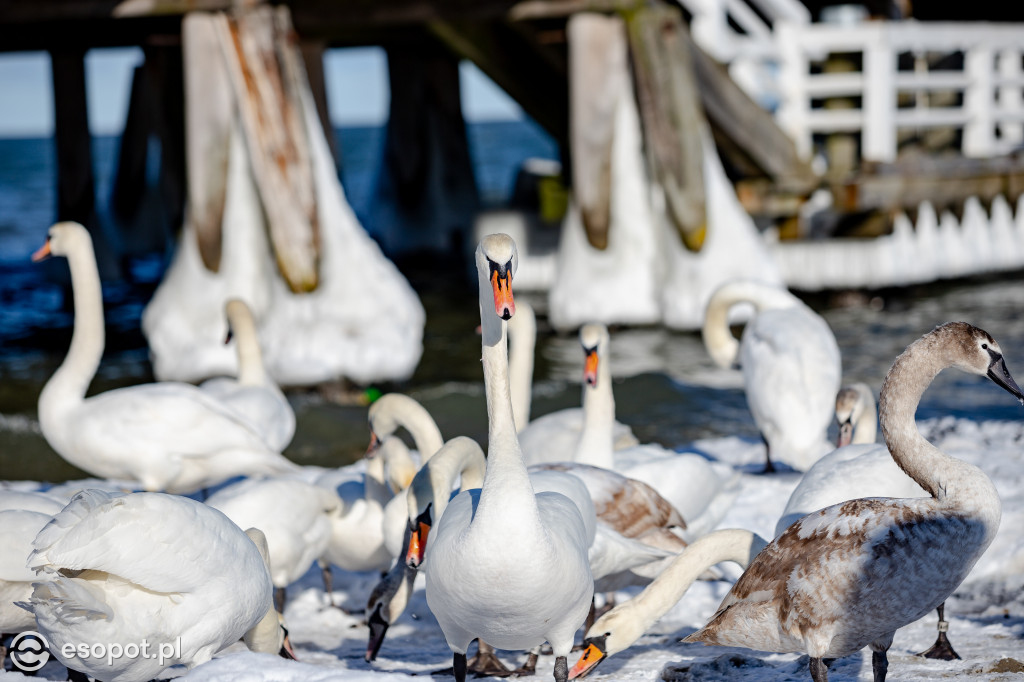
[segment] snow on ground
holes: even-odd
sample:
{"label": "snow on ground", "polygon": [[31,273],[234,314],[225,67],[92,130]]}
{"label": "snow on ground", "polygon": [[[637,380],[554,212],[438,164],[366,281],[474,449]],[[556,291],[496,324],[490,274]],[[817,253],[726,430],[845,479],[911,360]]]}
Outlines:
{"label": "snow on ground", "polygon": [[[979,466],[991,476],[1003,501],[1003,518],[996,540],[946,606],[950,641],[964,659],[952,662],[935,661],[913,656],[931,645],[937,633],[934,613],[900,630],[889,653],[889,679],[910,680],[956,679],[999,680],[1019,679],[1024,667],[1024,418],[1020,421],[980,423],[965,419],[943,418],[919,422],[922,433],[944,451]],[[180,679],[223,682],[335,680],[390,682],[424,677],[451,664],[451,655],[424,598],[421,577],[408,609],[392,627],[375,663],[363,661],[368,631],[359,614],[348,615],[327,605],[318,570],[311,569],[299,582],[291,586],[285,616],[300,663],[249,652],[240,643],[221,653],[216,659],[186,674]],[[732,585],[724,580],[697,583],[659,623],[633,647],[608,659],[589,676],[595,680],[720,680],[762,682],[810,679],[806,657],[679,643],[680,639],[705,623]],[[769,538],[799,475],[791,471],[763,477],[763,447],[760,442],[731,437],[697,441],[680,450],[696,451],[740,469],[743,490],[719,527],[744,527]],[[336,600],[351,610],[362,609],[378,576],[335,571]],[[866,650],[835,662],[829,672],[832,682],[872,679],[870,655]],[[64,679],[64,667],[51,660],[36,679]],[[541,656],[536,679],[552,679],[552,656]],[[500,652],[507,665],[517,666],[525,654],[521,652]],[[722,571],[733,581],[740,571],[730,565]],[[184,670],[169,669],[162,677],[181,675]],[[24,676],[14,671],[3,679],[18,680]],[[619,593],[619,602],[630,597],[630,592]]]}

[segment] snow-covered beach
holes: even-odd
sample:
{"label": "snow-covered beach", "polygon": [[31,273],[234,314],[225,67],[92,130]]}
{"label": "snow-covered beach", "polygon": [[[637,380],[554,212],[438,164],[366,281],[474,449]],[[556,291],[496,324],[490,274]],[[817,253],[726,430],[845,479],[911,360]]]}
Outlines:
{"label": "snow-covered beach", "polygon": [[[905,680],[971,677],[980,680],[1017,679],[1024,665],[1024,421],[979,421],[948,417],[919,421],[920,431],[942,450],[981,467],[994,481],[1003,503],[1003,515],[998,536],[967,579],[947,603],[950,641],[963,659],[951,662],[924,659],[913,654],[929,647],[936,635],[934,614],[899,630],[889,654],[891,678]],[[368,632],[360,614],[348,615],[327,605],[318,570],[312,569],[290,589],[285,617],[300,663],[249,652],[240,644],[225,650],[212,661],[180,677],[184,680],[378,680],[382,682],[420,678],[451,664],[451,656],[440,630],[425,603],[421,575],[408,609],[392,627],[375,663],[363,661]],[[737,567],[725,564],[723,571],[729,580],[698,582],[653,629],[632,647],[606,660],[589,677],[596,680],[752,680],[764,681],[809,679],[805,657],[680,643],[680,639],[707,622],[739,573]],[[794,471],[762,476],[763,445],[751,439],[725,437],[700,440],[680,448],[734,465],[741,471],[742,491],[719,526],[745,528],[769,538],[790,494],[800,478]],[[371,573],[350,573],[334,569],[336,600],[350,610],[361,610],[378,576]],[[832,680],[872,680],[870,653],[866,650],[835,662],[829,672]],[[65,667],[51,660],[39,673],[36,679],[64,679]],[[554,662],[552,656],[541,656],[536,679],[548,679]],[[506,664],[518,665],[524,652],[499,652]],[[20,489],[39,488],[30,481],[7,484]],[[355,476],[363,467],[361,462],[348,468]],[[631,590],[617,594],[619,602],[631,597]],[[7,672],[8,680],[22,679],[20,672]],[[168,676],[185,672],[172,668],[164,673]],[[67,492],[77,483],[60,486]]]}

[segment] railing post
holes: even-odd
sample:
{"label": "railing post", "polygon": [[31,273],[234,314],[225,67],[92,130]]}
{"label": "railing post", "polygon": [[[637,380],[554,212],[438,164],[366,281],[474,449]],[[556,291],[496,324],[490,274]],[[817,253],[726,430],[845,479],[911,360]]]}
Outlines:
{"label": "railing post", "polygon": [[[1016,113],[1024,110],[1024,98],[1020,84],[1003,84],[999,88],[999,110],[1008,113]],[[1018,49],[1007,49],[999,52],[999,73],[1002,78],[1013,79],[1019,79],[1022,74],[1022,55]],[[1017,122],[1004,122],[999,125],[1003,144],[1017,146],[1024,140],[1024,124]]]}
{"label": "railing post", "polygon": [[964,127],[962,153],[968,157],[987,157],[994,153],[994,122],[993,109],[995,105],[993,81],[994,66],[994,54],[990,46],[976,45],[967,51],[965,58],[965,72],[968,77],[969,84],[964,93],[964,109],[967,116],[967,122]]}
{"label": "railing post", "polygon": [[814,30],[808,26],[796,24],[786,21],[780,21],[775,26],[779,51],[779,72],[778,76],[780,103],[776,115],[779,125],[794,141],[798,155],[803,159],[809,159],[812,152],[812,132],[809,128],[808,115],[810,100],[807,94],[806,87],[809,66],[807,57],[799,38],[803,31]]}
{"label": "railing post", "polygon": [[897,152],[895,120],[896,106],[895,77],[896,61],[890,38],[890,32],[885,24],[878,23],[871,26],[865,44],[863,57],[864,83],[863,103],[864,119],[862,138],[862,159],[871,161],[890,162],[895,160]]}

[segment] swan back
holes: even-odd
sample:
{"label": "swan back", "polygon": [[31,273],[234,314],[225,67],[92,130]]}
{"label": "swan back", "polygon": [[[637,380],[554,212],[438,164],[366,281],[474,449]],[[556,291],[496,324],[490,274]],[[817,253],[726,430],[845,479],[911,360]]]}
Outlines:
{"label": "swan back", "polygon": [[757,312],[778,309],[784,309],[804,305],[799,299],[778,286],[753,280],[735,280],[722,285],[711,295],[705,310],[705,316],[702,328],[702,337],[708,353],[719,367],[728,368],[736,362],[739,351],[739,342],[732,334],[729,327],[729,311],[733,306],[743,303],[753,304]]}

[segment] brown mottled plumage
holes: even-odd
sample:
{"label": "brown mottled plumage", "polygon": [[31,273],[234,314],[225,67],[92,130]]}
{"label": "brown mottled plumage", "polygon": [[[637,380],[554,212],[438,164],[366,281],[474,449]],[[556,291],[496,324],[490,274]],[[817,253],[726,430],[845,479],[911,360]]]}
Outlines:
{"label": "brown mottled plumage", "polygon": [[772,651],[809,653],[812,678],[818,682],[828,679],[823,660],[849,655],[868,645],[874,650],[873,667],[876,682],[884,680],[888,663],[886,653],[896,629],[920,618],[944,601],[958,586],[993,539],[1000,519],[1000,502],[994,486],[980,469],[940,452],[919,434],[913,417],[921,396],[939,370],[952,366],[988,377],[1024,402],[1024,395],[1006,370],[998,344],[985,332],[963,322],[942,325],[909,346],[895,361],[883,385],[880,398],[880,419],[886,443],[896,463],[932,496],[924,498],[864,498],[841,503],[806,516],[773,541],[754,560],[705,627],[683,640]]}

